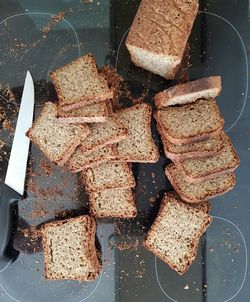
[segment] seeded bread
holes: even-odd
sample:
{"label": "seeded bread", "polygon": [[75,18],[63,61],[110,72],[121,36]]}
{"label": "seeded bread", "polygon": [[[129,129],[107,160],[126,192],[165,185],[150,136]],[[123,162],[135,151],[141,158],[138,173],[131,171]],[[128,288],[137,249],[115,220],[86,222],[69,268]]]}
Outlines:
{"label": "seeded bread", "polygon": [[92,217],[99,218],[109,217],[118,218],[132,218],[137,216],[137,210],[135,204],[133,193],[131,189],[117,188],[113,189],[104,190],[99,192],[89,192],[89,203],[90,213]]}
{"label": "seeded bread", "polygon": [[223,139],[221,134],[215,137],[209,138],[205,140],[198,142],[191,143],[182,145],[181,146],[173,144],[168,140],[163,129],[162,129],[160,124],[158,122],[157,126],[157,130],[160,135],[166,157],[170,159],[175,162],[183,160],[189,158],[200,158],[212,155],[217,154],[222,151],[223,145]]}
{"label": "seeded bread", "polygon": [[214,98],[220,94],[221,90],[221,76],[212,76],[210,77],[204,78],[175,86],[169,88],[161,92],[157,93],[154,97],[155,104],[158,109],[169,106],[177,105],[181,105],[194,102],[198,99],[204,98],[206,99],[210,98]]}
{"label": "seeded bread", "polygon": [[238,156],[233,146],[229,137],[225,134],[223,134],[224,145],[222,150],[219,154],[215,154],[215,155],[202,158],[192,158],[179,161],[175,162],[177,168],[181,170],[187,181],[194,182],[199,182],[210,179],[216,176],[227,173],[232,172],[239,166],[240,161]]}
{"label": "seeded bread", "polygon": [[132,171],[130,165],[126,163],[116,162],[106,162],[94,167],[93,167],[81,172],[83,183],[87,192],[98,192],[106,189],[119,188],[131,188],[135,187],[135,182]]}
{"label": "seeded bread", "polygon": [[159,126],[165,133],[165,137],[172,143],[176,145],[182,145],[204,140],[210,138],[215,137],[219,135],[222,129],[224,124],[224,120],[221,116],[219,109],[214,99],[201,99],[192,104],[186,104],[181,106],[177,106],[169,107],[157,111],[154,116]]}
{"label": "seeded bread", "polygon": [[166,193],[161,203],[160,209],[156,219],[145,238],[144,245],[148,250],[152,252],[158,257],[168,264],[174,270],[181,275],[185,273],[196,258],[198,245],[200,237],[206,230],[212,221],[212,217],[205,213],[203,209],[198,209],[184,203],[176,196]]}
{"label": "seeded bread", "polygon": [[85,154],[87,153],[82,152],[80,147],[78,147],[74,153],[68,161],[67,160],[66,166],[68,170],[74,173],[82,171],[100,164],[111,160],[115,160],[118,159],[117,149],[115,145],[108,145],[108,146],[98,149],[90,153]]}
{"label": "seeded bread", "polygon": [[128,130],[128,134],[127,138],[119,142],[118,142],[117,146],[119,159],[122,161],[131,162],[136,162],[153,163],[158,161],[159,157],[159,153],[157,148],[153,140],[151,132],[151,118],[152,110],[149,104],[138,104],[137,105],[118,111],[117,114],[120,119],[122,123]]}
{"label": "seeded bread", "polygon": [[58,121],[64,123],[98,123],[105,122],[108,118],[108,107],[107,103],[109,103],[109,101],[106,101],[102,102],[94,103],[84,107],[65,112],[58,105]]}
{"label": "seeded bread", "polygon": [[97,69],[95,60],[91,54],[87,54],[72,62],[50,73],[51,78],[55,86],[57,93],[59,101],[59,105],[61,109],[65,111],[69,111],[75,108],[83,107],[92,103],[100,102],[109,99],[113,97],[113,92],[109,88],[107,82],[104,78],[100,76]]}
{"label": "seeded bread", "polygon": [[93,219],[86,215],[75,218],[48,223],[42,227],[42,238],[45,260],[45,277],[50,280],[54,279],[69,279],[83,281],[88,281],[93,280],[98,277],[101,267],[97,255],[95,244],[96,223]]}
{"label": "seeded bread", "polygon": [[142,0],[125,43],[131,56],[131,59],[134,64],[145,69],[168,79],[173,79],[181,62],[183,55],[198,9],[198,1],[194,0]]}
{"label": "seeded bread", "polygon": [[91,134],[81,143],[81,147],[82,152],[86,153],[91,152],[98,149],[106,146],[112,144],[114,144],[126,138],[128,134],[128,132],[126,128],[121,123],[119,119],[116,115],[111,115],[106,122],[102,123],[97,123],[89,125],[89,126],[91,130]]}
{"label": "seeded bread", "polygon": [[31,127],[27,133],[27,135],[30,139],[35,145],[42,150],[42,151],[51,161],[60,166],[64,165],[65,163],[70,157],[72,155],[79,144],[86,139],[86,137],[90,134],[90,130],[88,126],[80,124],[78,125],[74,124],[70,125],[64,124],[60,124],[57,119],[57,108],[55,104],[48,101],[43,108],[41,114],[33,124],[32,129]]}
{"label": "seeded bread", "polygon": [[175,190],[180,196],[184,201],[192,203],[198,203],[203,201],[223,194],[231,190],[234,186],[236,182],[235,176],[232,172],[224,175],[216,176],[214,178],[198,183],[193,183],[186,181],[184,177],[182,172],[173,164],[169,164],[165,170],[166,175]]}

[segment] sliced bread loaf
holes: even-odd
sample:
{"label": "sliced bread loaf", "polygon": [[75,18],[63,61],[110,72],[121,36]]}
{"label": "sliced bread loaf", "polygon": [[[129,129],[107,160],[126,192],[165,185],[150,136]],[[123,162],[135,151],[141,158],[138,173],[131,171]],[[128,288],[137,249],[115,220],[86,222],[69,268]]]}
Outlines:
{"label": "sliced bread loaf", "polygon": [[109,88],[107,82],[103,77],[99,75],[94,58],[91,54],[87,54],[72,62],[50,73],[51,78],[55,86],[58,96],[60,108],[65,111],[69,111],[75,108],[83,107],[92,103],[103,101],[109,99],[113,97],[113,92]]}
{"label": "sliced bread loaf", "polygon": [[161,203],[160,209],[156,219],[145,238],[144,246],[169,265],[174,270],[181,275],[185,273],[196,258],[198,245],[200,237],[206,230],[211,223],[212,219],[203,209],[195,208],[182,202],[180,198],[171,194],[166,193]]}
{"label": "sliced bread loaf", "polygon": [[128,130],[128,134],[127,138],[119,142],[117,145],[119,159],[122,161],[133,162],[151,162],[149,163],[157,162],[159,158],[159,153],[157,148],[153,140],[151,132],[151,116],[152,110],[149,104],[138,104],[137,105],[118,111],[117,114],[120,119],[122,123]]}
{"label": "sliced bread loaf", "polygon": [[173,79],[181,62],[187,41],[191,31],[198,9],[198,0],[173,0],[142,0],[125,43],[131,56],[131,59],[134,64],[145,69],[168,79]]}
{"label": "sliced bread loaf", "polygon": [[193,183],[186,181],[184,176],[182,172],[173,164],[169,164],[165,170],[166,175],[173,187],[183,200],[187,202],[194,203],[198,203],[223,194],[227,192],[233,188],[236,182],[235,175],[230,173],[224,175],[216,176],[214,178],[197,183]]}
{"label": "sliced bread loaf", "polygon": [[90,134],[90,130],[88,126],[80,124],[78,125],[74,124],[70,125],[64,124],[59,123],[57,119],[57,106],[53,103],[47,102],[43,108],[41,113],[27,133],[27,135],[34,144],[38,146],[51,161],[61,166],[70,158],[79,144],[86,139],[86,137]]}
{"label": "sliced bread loaf", "polygon": [[223,134],[224,145],[222,151],[215,155],[209,156],[202,158],[191,158],[175,162],[177,168],[181,170],[186,179],[191,182],[200,182],[204,180],[210,179],[216,176],[227,173],[232,172],[237,168],[240,162],[239,158],[233,146],[229,137],[225,134]]}
{"label": "sliced bread loaf", "polygon": [[83,281],[93,280],[98,277],[101,267],[97,255],[95,244],[96,223],[93,219],[86,215],[75,218],[72,218],[67,220],[57,221],[45,224],[42,228],[42,238],[45,260],[45,277],[50,280],[55,279],[69,279]]}
{"label": "sliced bread loaf", "polygon": [[161,92],[157,93],[154,97],[155,104],[158,109],[169,106],[186,104],[195,102],[198,99],[204,98],[206,99],[210,98],[214,98],[220,94],[221,90],[221,76],[212,76],[210,77],[204,78],[175,86],[169,88]]}
{"label": "sliced bread loaf", "polygon": [[82,171],[88,168],[93,167],[102,163],[112,160],[118,159],[117,149],[115,145],[107,145],[107,146],[96,150],[86,154],[86,153],[82,152],[81,148],[79,146],[69,160],[67,161],[66,166],[68,170],[74,173]]}
{"label": "sliced bread loaf", "polygon": [[115,115],[110,116],[106,122],[102,123],[97,123],[89,125],[89,126],[91,130],[91,134],[81,143],[81,147],[80,147],[83,153],[88,153],[111,144],[114,144],[126,138],[128,134],[128,132],[126,128],[121,123],[119,118],[114,114]]}
{"label": "sliced bread loaf", "polygon": [[214,99],[201,99],[192,104],[186,104],[181,106],[177,106],[169,107],[157,111],[154,116],[160,129],[165,132],[165,138],[173,144],[178,145],[182,145],[204,140],[209,138],[214,137],[219,135],[222,129],[224,124],[224,120],[221,116],[219,109]]}
{"label": "sliced bread loaf", "polygon": [[81,172],[82,179],[85,186],[86,191],[90,192],[94,192],[101,191],[106,189],[119,188],[131,188],[135,187],[135,182],[132,171],[130,165],[126,163],[116,162],[106,162],[94,167],[93,167]]}
{"label": "sliced bread loaf", "polygon": [[113,189],[110,189],[97,192],[89,192],[89,205],[91,216],[95,216],[93,217],[97,218],[111,217],[116,218],[134,218],[137,214],[137,210],[135,204],[133,193],[131,189],[117,188]]}
{"label": "sliced bread loaf", "polygon": [[84,107],[71,110],[66,112],[59,107],[61,106],[58,106],[58,121],[64,123],[98,123],[105,122],[108,118],[108,112],[109,114],[107,102],[109,103],[109,101],[104,101],[102,102],[94,103]]}

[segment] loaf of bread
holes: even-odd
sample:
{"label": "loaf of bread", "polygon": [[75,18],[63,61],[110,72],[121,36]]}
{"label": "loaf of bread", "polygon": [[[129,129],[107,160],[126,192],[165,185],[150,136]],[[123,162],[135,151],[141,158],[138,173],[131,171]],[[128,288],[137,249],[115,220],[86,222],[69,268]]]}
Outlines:
{"label": "loaf of bread", "polygon": [[125,43],[130,53],[132,62],[136,65],[145,69],[168,79],[173,79],[182,60],[188,38],[191,32],[192,27],[198,11],[198,0],[142,0]]}

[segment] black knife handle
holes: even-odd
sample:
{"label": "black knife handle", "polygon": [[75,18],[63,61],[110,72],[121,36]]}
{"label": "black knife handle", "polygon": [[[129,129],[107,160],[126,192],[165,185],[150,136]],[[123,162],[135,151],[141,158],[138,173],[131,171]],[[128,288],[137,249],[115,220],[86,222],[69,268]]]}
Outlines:
{"label": "black knife handle", "polygon": [[7,252],[7,248],[11,237],[12,225],[12,211],[11,211],[13,203],[18,201],[18,200],[22,199],[22,196],[8,186],[4,184],[2,188],[2,193],[0,201],[0,272],[7,268],[10,263],[11,262],[15,260]]}

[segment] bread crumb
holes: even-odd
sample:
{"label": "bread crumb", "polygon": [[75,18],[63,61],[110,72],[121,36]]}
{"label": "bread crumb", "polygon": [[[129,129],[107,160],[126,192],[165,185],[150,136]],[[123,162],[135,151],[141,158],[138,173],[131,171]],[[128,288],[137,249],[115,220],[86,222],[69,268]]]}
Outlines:
{"label": "bread crumb", "polygon": [[189,289],[189,285],[187,283],[184,288],[185,290]]}

